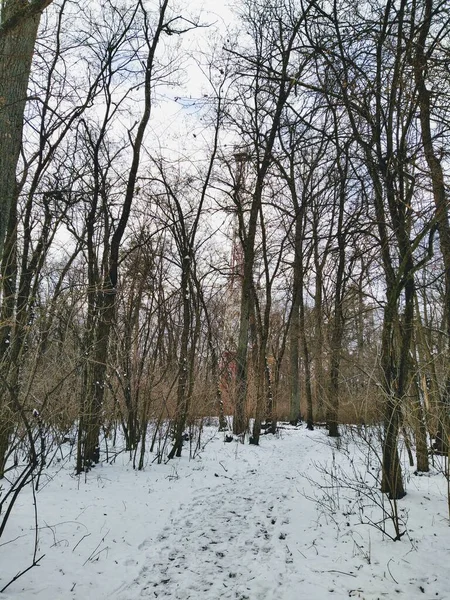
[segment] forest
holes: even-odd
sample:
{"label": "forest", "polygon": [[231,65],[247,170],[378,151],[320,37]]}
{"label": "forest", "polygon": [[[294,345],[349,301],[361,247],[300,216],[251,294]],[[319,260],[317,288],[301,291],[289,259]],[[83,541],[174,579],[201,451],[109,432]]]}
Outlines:
{"label": "forest", "polygon": [[[323,432],[338,449],[352,431],[378,466],[374,486],[388,503],[395,541],[403,536],[397,503],[406,495],[409,472],[444,478],[450,517],[449,449],[450,423],[450,6],[443,0],[243,0],[227,8],[187,7],[170,0],[1,0],[0,27],[0,540],[27,490],[37,491],[57,460],[70,461],[72,474],[85,482],[111,457],[126,456],[131,469],[144,472],[149,462],[168,467],[198,454],[213,423],[230,447],[261,446],[281,431]],[[31,566],[39,566],[36,551]]]}

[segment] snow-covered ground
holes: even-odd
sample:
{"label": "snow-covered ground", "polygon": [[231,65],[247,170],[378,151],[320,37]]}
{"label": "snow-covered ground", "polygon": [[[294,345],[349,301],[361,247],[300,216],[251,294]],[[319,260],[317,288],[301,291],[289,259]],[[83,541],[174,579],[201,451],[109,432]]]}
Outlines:
{"label": "snow-covered ground", "polygon": [[[260,447],[224,442],[224,436],[210,427],[203,432],[204,447],[192,461],[187,456],[161,465],[149,461],[144,472],[133,471],[124,453],[111,465],[98,466],[84,477],[73,476],[73,461],[52,466],[37,496],[39,531],[38,557],[45,554],[40,563],[4,591],[3,598],[58,600],[134,600],[139,598],[215,600],[314,600],[356,598],[371,600],[392,598],[450,600],[450,530],[447,515],[447,483],[438,468],[426,477],[407,472],[407,495],[398,505],[408,533],[395,543],[375,527],[365,524],[368,519],[377,520],[381,514],[379,507],[371,508],[381,497],[376,490],[368,496],[346,488],[354,482],[375,468],[368,463],[363,446],[361,454],[346,437],[339,442],[349,458],[335,448],[323,430],[281,429],[278,436],[263,436]],[[31,490],[26,490],[20,497],[0,544],[0,589],[31,562],[33,552],[34,514]],[[387,532],[394,533],[390,523],[386,523]]]}

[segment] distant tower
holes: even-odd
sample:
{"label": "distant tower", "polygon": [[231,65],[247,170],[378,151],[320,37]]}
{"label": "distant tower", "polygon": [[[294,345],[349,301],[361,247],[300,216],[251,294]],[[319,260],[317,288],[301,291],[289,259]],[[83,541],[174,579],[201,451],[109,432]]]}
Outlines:
{"label": "distant tower", "polygon": [[236,211],[233,234],[232,247],[232,258],[231,260],[232,274],[231,273],[233,283],[239,282],[240,288],[243,275],[244,261],[244,256],[239,228],[238,210],[243,208],[244,200],[243,196],[245,191],[246,167],[250,157],[249,153],[243,149],[239,149],[235,147],[234,157],[236,165],[234,198],[235,198]]}
{"label": "distant tower", "polygon": [[224,332],[225,352],[234,354],[237,344],[237,339],[239,327],[240,313],[241,294],[243,270],[243,251],[239,233],[237,219],[232,226],[232,242],[230,258],[230,267],[226,289],[224,324]]}
{"label": "distant tower", "polygon": [[235,147],[234,156],[236,166],[235,177],[235,198],[236,212],[232,226],[231,239],[232,243],[230,261],[230,271],[226,294],[225,328],[224,326],[225,338],[225,346],[227,351],[235,351],[237,343],[237,339],[239,324],[242,283],[244,268],[244,255],[239,228],[239,218],[237,212],[244,201],[242,197],[244,189],[246,165],[249,159],[249,155],[246,150]]}
{"label": "distant tower", "polygon": [[[230,267],[226,289],[224,324],[223,330],[224,348],[222,359],[222,370],[223,374],[222,387],[224,398],[231,402],[234,387],[236,372],[236,361],[237,339],[239,334],[240,314],[242,283],[244,267],[244,255],[239,228],[239,217],[235,214],[231,228],[231,244]],[[248,152],[241,150],[235,149],[234,156],[236,164],[235,181],[235,200],[237,209],[242,201],[242,194],[245,177],[245,167],[248,160]]]}

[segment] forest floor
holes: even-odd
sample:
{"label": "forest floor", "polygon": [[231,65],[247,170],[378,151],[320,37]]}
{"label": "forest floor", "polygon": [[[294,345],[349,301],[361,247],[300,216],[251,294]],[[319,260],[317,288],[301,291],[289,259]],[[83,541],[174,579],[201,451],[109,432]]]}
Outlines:
{"label": "forest floor", "polygon": [[[119,455],[113,464],[98,465],[84,477],[73,475],[74,457],[55,463],[43,477],[41,489],[36,495],[38,511],[38,558],[45,554],[40,563],[7,588],[0,598],[28,600],[135,600],[139,598],[194,600],[319,600],[353,598],[371,600],[392,598],[450,600],[450,530],[447,511],[447,483],[436,457],[435,468],[427,475],[414,475],[414,469],[406,468],[407,496],[398,503],[402,540],[394,542],[394,527],[377,503],[383,502],[388,515],[391,507],[375,486],[376,460],[368,456],[366,443],[346,433],[338,442],[328,439],[324,430],[281,429],[277,436],[263,436],[259,447],[232,442],[224,444],[224,435],[209,427],[202,432],[202,449],[190,460],[188,441],[183,457],[160,465],[150,459],[144,471],[134,471],[125,453]],[[0,544],[0,589],[32,561],[35,517],[31,489],[22,492]]]}

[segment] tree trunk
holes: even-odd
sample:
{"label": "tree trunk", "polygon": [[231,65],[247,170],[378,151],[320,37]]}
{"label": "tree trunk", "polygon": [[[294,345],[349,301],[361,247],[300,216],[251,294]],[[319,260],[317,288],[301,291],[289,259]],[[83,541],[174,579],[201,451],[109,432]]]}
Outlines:
{"label": "tree trunk", "polygon": [[0,316],[0,479],[3,478],[10,436],[14,428],[14,414],[9,399],[9,392],[6,385],[9,371],[12,335],[16,300],[17,268],[17,229],[15,201],[9,216],[9,222],[1,267],[2,301]]}
{"label": "tree trunk", "polygon": [[52,0],[33,0],[29,2],[24,2],[17,0],[4,0],[1,7],[0,22],[0,257],[2,256],[4,240],[11,208],[15,201],[15,179],[22,141],[23,120],[27,94],[27,89],[35,44],[42,11],[50,4]]}
{"label": "tree trunk", "polygon": [[380,359],[383,377],[383,387],[385,396],[384,403],[384,432],[382,466],[382,477],[381,490],[394,499],[400,499],[406,495],[403,485],[400,460],[398,450],[398,434],[400,422],[400,398],[395,394],[396,364],[392,343],[396,300],[389,302],[392,292],[388,296],[388,301],[384,311],[381,355]]}
{"label": "tree trunk", "polygon": [[293,273],[292,305],[290,323],[290,349],[289,353],[290,363],[290,410],[289,419],[292,424],[297,424],[301,416],[300,402],[301,398],[300,387],[300,365],[299,361],[300,357],[299,351],[300,335],[300,299],[302,280],[301,270],[303,270],[302,251],[302,233],[301,216],[296,214],[295,229],[294,254]]}
{"label": "tree trunk", "polygon": [[[343,228],[347,183],[348,157],[344,155],[344,164],[341,164],[341,153],[339,150],[337,161],[337,168],[340,176],[338,195],[338,215],[336,236],[338,249],[338,259],[336,276],[334,310],[331,340],[330,374],[329,395],[327,409],[327,420],[328,432],[330,437],[338,437],[339,382],[342,343],[342,339],[344,328],[343,304],[344,288],[344,274],[346,254],[345,249],[345,233]],[[339,146],[339,141],[336,122],[335,134],[336,145]]]}
{"label": "tree trunk", "polygon": [[[420,400],[420,385],[416,378],[414,384],[415,388],[415,396],[412,400],[412,412],[413,426],[416,445],[416,449],[417,471],[422,472],[428,472],[429,470],[427,434],[423,406]],[[419,373],[418,368],[416,373]]]}
{"label": "tree trunk", "polygon": [[[99,462],[99,440],[101,411],[104,394],[104,385],[111,329],[116,315],[116,289],[118,278],[119,256],[123,236],[129,220],[132,204],[134,199],[144,137],[151,113],[152,103],[152,89],[156,49],[165,25],[165,14],[169,0],[163,0],[159,8],[158,23],[151,33],[145,9],[140,5],[144,12],[144,31],[147,48],[147,56],[144,65],[144,82],[143,86],[144,106],[132,145],[132,155],[120,215],[114,233],[110,231],[107,194],[101,176],[100,146],[105,129],[93,147],[96,194],[88,219],[89,286],[91,317],[91,321],[88,325],[88,337],[93,338],[93,345],[88,343],[86,350],[90,355],[85,378],[79,423],[77,472],[88,469],[94,463]],[[97,215],[97,202],[100,196],[103,202],[102,213],[105,227],[102,265],[104,276],[99,278],[95,247],[95,222]],[[100,281],[101,289],[97,289],[98,299],[92,298]],[[104,120],[104,126],[108,125],[108,119]],[[131,129],[129,135],[131,139]]]}
{"label": "tree trunk", "polygon": [[181,258],[183,259],[181,286],[182,302],[182,329],[180,349],[178,378],[177,395],[177,404],[173,438],[174,438],[173,446],[168,456],[169,459],[181,456],[183,441],[183,436],[189,404],[189,372],[194,368],[189,358],[189,338],[191,326],[191,308],[189,294],[189,280],[190,260],[189,255],[185,255]]}
{"label": "tree trunk", "polygon": [[312,391],[311,361],[307,336],[306,329],[305,309],[303,293],[303,276],[302,278],[300,297],[300,319],[301,341],[302,346],[305,372],[305,385],[306,407],[306,426],[308,430],[314,430],[313,400]]}
{"label": "tree trunk", "polygon": [[327,393],[327,388],[325,384],[324,355],[324,343],[323,322],[324,318],[323,309],[323,275],[322,271],[323,267],[319,258],[318,237],[316,233],[313,234],[314,242],[315,287],[314,308],[314,321],[315,328],[314,351],[314,360],[313,358],[315,376],[314,378],[316,414],[316,419],[320,421],[325,420],[325,408],[328,402]]}

